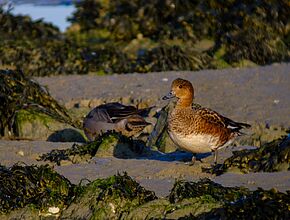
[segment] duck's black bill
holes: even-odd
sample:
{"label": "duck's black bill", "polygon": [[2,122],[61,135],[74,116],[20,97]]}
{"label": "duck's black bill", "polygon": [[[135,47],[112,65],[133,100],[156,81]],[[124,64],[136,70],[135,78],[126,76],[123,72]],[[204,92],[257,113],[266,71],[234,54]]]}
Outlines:
{"label": "duck's black bill", "polygon": [[175,97],[175,95],[171,92],[169,92],[166,96],[162,97],[162,100],[167,100]]}

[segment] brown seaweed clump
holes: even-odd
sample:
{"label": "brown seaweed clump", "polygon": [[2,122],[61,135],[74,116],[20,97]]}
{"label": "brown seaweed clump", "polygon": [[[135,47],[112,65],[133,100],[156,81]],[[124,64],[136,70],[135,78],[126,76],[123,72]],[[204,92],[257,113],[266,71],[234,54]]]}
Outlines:
{"label": "brown seaweed clump", "polygon": [[233,152],[233,156],[225,160],[223,164],[219,164],[210,169],[206,169],[205,171],[219,175],[229,170],[238,170],[243,173],[256,172],[273,172],[286,170],[290,170],[290,137],[285,137],[273,141],[253,150],[249,150],[235,151]]}
{"label": "brown seaweed clump", "polygon": [[9,168],[0,165],[0,213],[7,213],[15,209],[23,208],[27,205],[33,205],[33,207],[41,210],[50,206],[63,207],[68,205],[74,194],[73,189],[73,185],[66,178],[52,170],[51,168],[46,165],[36,166],[34,165],[28,166],[21,164],[16,164]]}
{"label": "brown seaweed clump", "polygon": [[121,134],[113,131],[109,131],[98,137],[95,141],[85,144],[81,145],[75,144],[69,149],[56,150],[52,150],[51,152],[41,155],[39,160],[45,161],[49,161],[60,165],[62,161],[69,161],[73,163],[78,163],[81,161],[85,161],[95,156],[102,157],[107,157],[114,156],[118,158],[131,158],[136,157],[142,153],[144,149],[145,144],[141,141],[132,139]]}
{"label": "brown seaweed clump", "polygon": [[79,127],[78,126],[77,122],[74,122],[67,112],[67,110],[62,106],[52,97],[50,95],[46,88],[40,85],[33,80],[25,76],[21,71],[5,70],[0,70],[0,99],[1,103],[0,110],[0,136],[4,136],[7,130],[13,134],[16,132],[13,130],[14,120],[15,116],[19,110],[24,109],[34,112],[44,113],[61,122],[67,123],[75,127]]}

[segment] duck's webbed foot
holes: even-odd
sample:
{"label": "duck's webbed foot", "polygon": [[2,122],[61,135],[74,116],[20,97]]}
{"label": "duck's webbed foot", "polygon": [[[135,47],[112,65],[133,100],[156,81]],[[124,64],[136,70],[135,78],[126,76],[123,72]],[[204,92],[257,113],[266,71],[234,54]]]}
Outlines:
{"label": "duck's webbed foot", "polygon": [[191,161],[190,161],[185,164],[188,164],[190,166],[194,165],[196,162],[197,161],[202,162],[200,163],[204,162],[199,158],[195,155],[197,154],[194,154],[192,157]]}

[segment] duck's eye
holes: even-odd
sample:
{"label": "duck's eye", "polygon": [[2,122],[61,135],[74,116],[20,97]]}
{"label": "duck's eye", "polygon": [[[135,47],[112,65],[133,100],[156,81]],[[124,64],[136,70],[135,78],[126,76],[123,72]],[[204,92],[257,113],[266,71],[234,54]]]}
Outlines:
{"label": "duck's eye", "polygon": [[182,87],[182,85],[179,85],[180,90]]}

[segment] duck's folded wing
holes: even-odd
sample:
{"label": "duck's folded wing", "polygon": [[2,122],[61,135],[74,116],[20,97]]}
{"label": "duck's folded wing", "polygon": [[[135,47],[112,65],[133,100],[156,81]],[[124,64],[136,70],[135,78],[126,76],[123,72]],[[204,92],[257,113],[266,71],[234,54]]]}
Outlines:
{"label": "duck's folded wing", "polygon": [[99,107],[95,108],[86,116],[86,120],[91,120],[97,122],[101,121],[102,122],[107,122],[111,123],[113,122],[110,117],[106,110],[102,108],[97,108]]}
{"label": "duck's folded wing", "polygon": [[106,104],[99,107],[105,109],[111,119],[112,120],[114,121],[123,118],[125,118],[131,115],[136,115],[136,114],[140,115],[144,117],[147,116],[152,107],[143,109],[137,109],[137,108],[133,106],[129,106],[123,105],[119,103],[110,103]]}
{"label": "duck's folded wing", "polygon": [[204,108],[202,108],[196,111],[199,113],[197,114],[209,123],[218,125],[219,126],[230,129],[234,131],[238,131],[243,128],[247,128],[252,127],[248,124],[244,123],[236,122],[228,118],[223,116],[216,112],[210,109]]}
{"label": "duck's folded wing", "polygon": [[112,121],[113,121],[117,120],[121,118],[124,118],[130,115],[136,114],[137,110],[134,106],[126,106],[119,103],[109,103],[102,105],[98,107],[98,108],[102,109],[107,112],[108,115]]}

